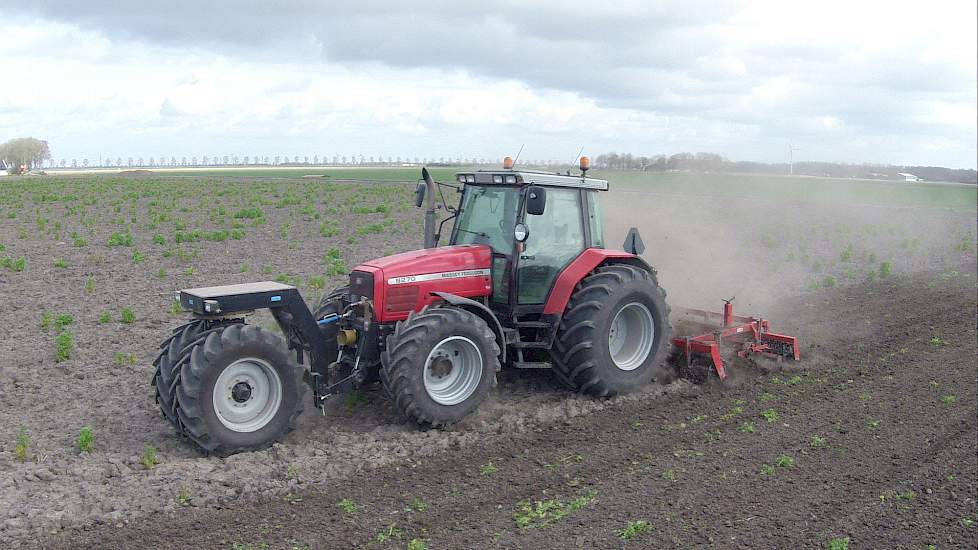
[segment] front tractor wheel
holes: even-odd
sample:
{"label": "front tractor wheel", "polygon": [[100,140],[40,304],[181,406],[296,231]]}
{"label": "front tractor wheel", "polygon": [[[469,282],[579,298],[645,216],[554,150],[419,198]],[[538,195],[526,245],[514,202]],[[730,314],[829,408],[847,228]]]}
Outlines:
{"label": "front tractor wheel", "polygon": [[227,454],[266,447],[293,429],[301,407],[298,377],[300,370],[281,338],[254,326],[237,323],[218,328],[184,352],[185,358],[180,363],[179,375],[175,383],[175,409],[180,431],[207,453]]}
{"label": "front tractor wheel", "polygon": [[472,412],[485,400],[496,381],[496,373],[500,368],[499,356],[500,350],[493,332],[483,319],[468,311],[452,307],[429,307],[397,324],[395,331],[387,340],[387,349],[383,355],[382,381],[398,407],[406,416],[422,425],[443,426],[456,422]]}
{"label": "front tractor wheel", "polygon": [[600,268],[593,274],[583,279],[571,297],[557,333],[552,355],[556,374],[564,384],[577,391],[601,397],[608,397],[635,390],[651,381],[656,373],[656,369],[664,360],[669,346],[671,330],[664,291],[658,285],[652,273],[630,265],[616,264]]}

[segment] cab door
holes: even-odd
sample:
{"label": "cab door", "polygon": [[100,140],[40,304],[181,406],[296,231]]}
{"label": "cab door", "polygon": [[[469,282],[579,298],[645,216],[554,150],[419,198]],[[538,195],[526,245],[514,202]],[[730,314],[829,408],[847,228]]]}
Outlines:
{"label": "cab door", "polygon": [[581,194],[578,189],[547,187],[547,202],[543,214],[523,216],[528,230],[528,237],[520,254],[517,269],[517,301],[519,305],[535,305],[545,303],[555,279],[564,268],[585,249],[585,243],[581,199]]}

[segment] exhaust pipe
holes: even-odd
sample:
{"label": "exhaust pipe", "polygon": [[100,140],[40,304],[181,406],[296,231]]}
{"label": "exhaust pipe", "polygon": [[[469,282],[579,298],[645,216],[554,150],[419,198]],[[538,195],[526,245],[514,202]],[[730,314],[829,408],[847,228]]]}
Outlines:
{"label": "exhaust pipe", "polygon": [[435,235],[436,207],[435,201],[436,187],[426,167],[422,167],[422,178],[425,182],[427,198],[427,204],[424,221],[424,248],[433,248],[437,246]]}

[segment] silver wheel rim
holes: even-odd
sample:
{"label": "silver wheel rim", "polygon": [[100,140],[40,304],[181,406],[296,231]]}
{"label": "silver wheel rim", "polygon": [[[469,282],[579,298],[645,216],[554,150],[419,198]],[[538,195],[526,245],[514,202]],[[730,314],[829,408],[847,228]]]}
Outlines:
{"label": "silver wheel rim", "polygon": [[224,369],[218,378],[213,391],[213,405],[218,418],[225,427],[236,432],[254,432],[268,424],[276,415],[282,402],[283,388],[278,374],[268,362],[257,358],[244,358],[236,361]]}
{"label": "silver wheel rim", "polygon": [[612,321],[609,333],[609,350],[613,361],[616,367],[624,371],[631,371],[641,366],[646,360],[651,352],[654,340],[654,324],[651,312],[644,304],[633,302],[626,305],[619,310]]}
{"label": "silver wheel rim", "polygon": [[483,369],[483,358],[478,346],[470,339],[460,336],[452,336],[441,341],[433,348],[426,358],[423,377],[424,387],[430,398],[438,404],[448,406],[460,403],[470,397],[478,387],[481,380]]}

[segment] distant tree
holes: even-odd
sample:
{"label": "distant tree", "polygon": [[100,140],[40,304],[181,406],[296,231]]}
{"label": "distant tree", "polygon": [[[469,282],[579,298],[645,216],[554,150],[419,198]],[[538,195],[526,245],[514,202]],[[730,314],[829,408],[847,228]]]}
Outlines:
{"label": "distant tree", "polygon": [[82,166],[86,168],[87,168],[89,164],[89,160],[86,158],[85,157],[82,161]]}
{"label": "distant tree", "polygon": [[77,168],[78,164],[76,159],[72,159],[71,162],[71,167],[73,168]]}
{"label": "distant tree", "polygon": [[223,155],[223,163],[224,165],[228,165],[229,163],[229,156],[225,155],[224,157]]}
{"label": "distant tree", "polygon": [[155,163],[154,158],[155,157],[149,157],[147,162],[148,166],[153,167]]}
{"label": "distant tree", "polygon": [[203,166],[204,165],[208,165],[209,163],[209,157],[205,155],[206,156],[203,156],[201,160]]}
{"label": "distant tree", "polygon": [[66,161],[63,157],[59,162],[59,166],[63,169],[66,165]]}
{"label": "distant tree", "polygon": [[16,170],[22,165],[30,169],[43,167],[43,162],[51,157],[47,141],[29,137],[27,138],[16,138],[0,144],[0,158],[10,171]]}

